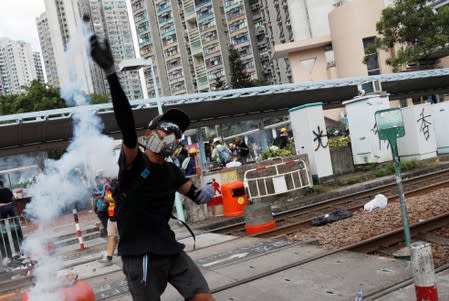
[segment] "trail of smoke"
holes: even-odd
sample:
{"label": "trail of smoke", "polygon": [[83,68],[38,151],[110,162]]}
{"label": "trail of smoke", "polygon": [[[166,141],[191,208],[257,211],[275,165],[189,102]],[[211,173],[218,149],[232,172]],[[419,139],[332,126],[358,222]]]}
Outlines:
{"label": "trail of smoke", "polygon": [[61,81],[61,95],[68,103],[76,105],[78,109],[73,116],[74,131],[73,140],[60,160],[46,160],[45,169],[36,179],[36,183],[29,188],[30,195],[32,195],[32,202],[27,205],[26,213],[32,216],[38,225],[38,230],[24,242],[24,251],[39,262],[35,267],[34,273],[37,283],[30,292],[30,301],[59,301],[64,300],[57,288],[64,285],[64,280],[57,278],[57,273],[63,264],[54,258],[49,256],[46,244],[52,236],[57,236],[52,232],[50,224],[64,209],[72,207],[76,201],[88,201],[90,194],[89,179],[93,178],[96,171],[101,169],[106,176],[116,175],[116,164],[113,152],[114,142],[112,138],[102,135],[103,126],[99,117],[86,106],[89,102],[87,95],[82,89],[85,84],[85,70],[77,67],[88,61],[87,48],[88,38],[91,34],[82,22],[81,26],[73,37],[66,51],[66,65],[63,73],[64,77]]}

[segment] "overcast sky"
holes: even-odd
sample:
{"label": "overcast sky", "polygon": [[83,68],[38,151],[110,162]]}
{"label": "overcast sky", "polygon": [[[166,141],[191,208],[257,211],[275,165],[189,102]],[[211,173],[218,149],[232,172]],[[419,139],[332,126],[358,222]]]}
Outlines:
{"label": "overcast sky", "polygon": [[44,0],[0,0],[0,37],[7,37],[13,40],[22,40],[26,42],[31,43],[33,51],[40,51],[39,39],[38,37],[35,19],[40,16],[41,13],[45,11]]}

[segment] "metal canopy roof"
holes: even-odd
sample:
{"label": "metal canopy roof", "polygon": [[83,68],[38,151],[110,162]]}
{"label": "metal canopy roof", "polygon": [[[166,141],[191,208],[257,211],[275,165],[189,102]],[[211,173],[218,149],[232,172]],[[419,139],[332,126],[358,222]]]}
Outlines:
{"label": "metal canopy roof", "polygon": [[[377,80],[381,81],[383,91],[390,93],[390,99],[397,99],[427,95],[449,93],[449,68],[361,77],[346,78],[331,80],[268,86],[166,97],[159,98],[164,109],[177,108],[184,110],[191,118],[191,128],[222,123],[230,123],[240,120],[258,119],[270,116],[288,114],[288,109],[304,104],[318,101],[323,102],[325,108],[332,108],[342,106],[341,102],[352,98],[358,95],[357,85],[368,81]],[[10,115],[0,116],[0,156],[50,149],[67,145],[72,137],[72,115],[78,108],[70,108]],[[138,133],[142,134],[149,120],[157,114],[157,105],[155,99],[144,99],[131,102]],[[93,114],[98,114],[104,123],[104,133],[111,136],[118,138],[120,134],[113,113],[111,103],[89,106]]]}

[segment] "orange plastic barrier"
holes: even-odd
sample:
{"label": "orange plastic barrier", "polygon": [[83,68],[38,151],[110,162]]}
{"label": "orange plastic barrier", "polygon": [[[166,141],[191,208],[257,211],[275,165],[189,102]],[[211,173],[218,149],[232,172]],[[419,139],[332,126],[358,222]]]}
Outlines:
{"label": "orange plastic barrier", "polygon": [[232,182],[221,184],[222,199],[223,203],[223,208],[224,216],[240,216],[244,215],[244,208],[247,206],[248,202],[243,183],[242,181],[236,181]]}
{"label": "orange plastic barrier", "polygon": [[247,235],[251,235],[255,234],[269,230],[274,229],[276,226],[276,222],[273,220],[264,224],[256,225],[245,225],[245,232]]}

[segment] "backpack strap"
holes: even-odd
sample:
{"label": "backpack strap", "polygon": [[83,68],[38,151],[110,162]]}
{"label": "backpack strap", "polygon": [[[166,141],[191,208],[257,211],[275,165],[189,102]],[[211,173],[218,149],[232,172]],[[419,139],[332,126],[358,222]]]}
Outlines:
{"label": "backpack strap", "polygon": [[[140,174],[140,175],[137,180],[133,187],[126,193],[120,193],[120,195],[123,199],[127,198],[130,194],[134,193],[143,183],[147,178],[149,175],[151,171],[151,167],[149,165],[149,159],[144,155],[143,155],[145,163],[145,167]],[[191,235],[193,239],[194,243],[193,244],[193,248],[195,251],[196,247],[196,237],[195,235],[189,226],[183,221],[179,219],[172,214],[169,217],[177,220],[184,225]]]}
{"label": "backpack strap", "polygon": [[179,219],[175,216],[172,214],[171,213],[170,217],[177,220],[178,222],[182,223],[187,230],[188,230],[191,235],[193,239],[193,250],[196,250],[196,237],[194,233],[188,225],[188,224],[183,221]]}

